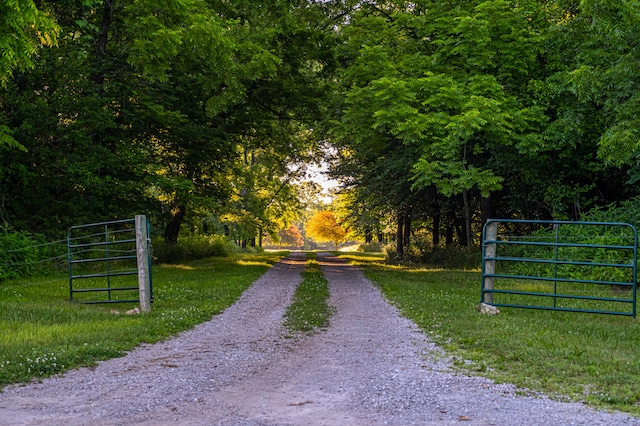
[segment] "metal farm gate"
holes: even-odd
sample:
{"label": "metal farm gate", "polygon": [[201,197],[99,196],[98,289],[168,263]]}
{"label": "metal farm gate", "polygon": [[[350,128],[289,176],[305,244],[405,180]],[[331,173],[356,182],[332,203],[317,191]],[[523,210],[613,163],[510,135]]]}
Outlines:
{"label": "metal farm gate", "polygon": [[482,281],[481,302],[495,306],[620,315],[636,317],[636,296],[638,233],[632,225],[623,223],[511,220],[489,220],[483,229],[482,258]]}
{"label": "metal farm gate", "polygon": [[149,311],[152,299],[151,256],[149,233],[149,225],[145,216],[141,215],[131,219],[80,225],[69,228],[67,237],[68,245],[68,263],[70,300],[79,303],[113,303],[140,302],[141,311]]}

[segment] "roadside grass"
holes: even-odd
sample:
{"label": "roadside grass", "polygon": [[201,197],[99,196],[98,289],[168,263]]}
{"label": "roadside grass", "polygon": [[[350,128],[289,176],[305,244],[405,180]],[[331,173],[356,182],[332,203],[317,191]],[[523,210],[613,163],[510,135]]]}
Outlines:
{"label": "roadside grass", "polygon": [[323,328],[329,326],[329,319],[332,314],[332,309],[328,306],[327,302],[329,295],[328,283],[323,274],[316,259],[316,253],[310,251],[307,255],[307,264],[305,270],[302,274],[303,280],[296,290],[292,302],[287,309],[284,316],[285,318],[284,325],[290,333],[311,333],[319,328]]}
{"label": "roadside grass", "polygon": [[455,366],[468,373],[486,376],[498,382],[514,383],[524,394],[541,392],[560,400],[581,401],[595,408],[622,410],[640,416],[640,328],[637,319],[615,316],[505,308],[496,316],[481,315],[476,310],[480,295],[480,271],[432,269],[386,265],[382,255],[351,253],[338,253],[363,269],[367,277],[379,286],[387,298],[452,356]]}
{"label": "roadside grass", "polygon": [[[241,254],[221,258],[211,258],[171,265],[154,265],[153,270],[154,301],[151,312],[138,315],[124,315],[125,310],[134,308],[137,303],[88,305],[69,302],[69,291],[66,276],[0,282],[0,389],[9,384],[31,381],[71,369],[93,365],[100,360],[121,356],[141,343],[158,342],[207,320],[235,302],[245,289],[283,256],[286,252]],[[112,310],[122,312],[118,316]]]}

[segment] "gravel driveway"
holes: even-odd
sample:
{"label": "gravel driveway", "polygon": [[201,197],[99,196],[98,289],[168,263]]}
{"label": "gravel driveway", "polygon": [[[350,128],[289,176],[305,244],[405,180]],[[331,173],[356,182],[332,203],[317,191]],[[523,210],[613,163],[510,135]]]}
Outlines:
{"label": "gravel driveway", "polygon": [[94,368],[84,368],[35,384],[7,389],[0,395],[0,425],[433,425],[640,425],[640,419],[621,414],[596,412],[576,403],[561,403],[542,398],[516,396],[514,386],[494,384],[486,379],[459,375],[449,371],[449,360],[411,322],[400,317],[359,270],[327,254],[319,254],[319,261],[332,290],[330,304],[336,308],[330,327],[311,336],[290,338],[282,327],[282,316],[291,299],[305,264],[305,253],[294,253],[275,266],[249,288],[238,302],[210,321],[165,342],[140,347],[124,357],[103,362]]}

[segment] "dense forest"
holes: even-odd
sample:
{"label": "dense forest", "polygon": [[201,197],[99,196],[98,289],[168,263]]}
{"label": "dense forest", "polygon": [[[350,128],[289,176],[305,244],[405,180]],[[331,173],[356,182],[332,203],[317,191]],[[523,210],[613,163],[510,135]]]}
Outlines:
{"label": "dense forest", "polygon": [[71,225],[148,215],[155,233],[172,243],[185,233],[216,233],[253,245],[299,221],[309,204],[322,211],[318,185],[304,181],[308,164],[325,162],[340,186],[333,208],[345,226],[368,242],[393,239],[399,253],[421,231],[434,246],[453,244],[474,247],[483,220],[490,217],[529,219],[582,219],[590,211],[636,202],[640,177],[640,3],[632,0],[453,0],[449,1],[343,0],[0,0],[0,165],[0,227],[58,237]]}

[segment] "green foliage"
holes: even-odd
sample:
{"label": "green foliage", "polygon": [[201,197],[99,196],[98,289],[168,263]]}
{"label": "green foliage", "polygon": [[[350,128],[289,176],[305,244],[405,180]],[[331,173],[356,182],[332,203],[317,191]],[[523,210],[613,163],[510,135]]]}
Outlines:
{"label": "green foliage", "polygon": [[34,67],[33,57],[41,46],[51,46],[56,45],[59,29],[55,22],[48,13],[38,10],[33,0],[1,0],[0,5],[0,14],[3,18],[0,28],[0,87],[5,88],[14,70],[26,70]]}
{"label": "green foliage", "polygon": [[[629,227],[608,225],[570,225],[561,225],[556,233],[556,229],[544,227],[535,231],[529,236],[520,236],[514,237],[522,242],[543,242],[552,243],[556,241],[567,244],[580,244],[596,246],[608,245],[634,247],[634,240],[632,231]],[[631,265],[633,253],[629,250],[611,249],[603,247],[559,247],[556,251],[554,247],[530,245],[512,245],[510,246],[498,246],[500,256],[534,259],[559,260],[601,263],[612,265]],[[624,283],[632,282],[631,269],[611,266],[559,265],[537,263],[510,262],[504,265],[507,271],[518,275],[567,278],[581,280],[618,281]],[[595,208],[584,214],[581,220],[585,221],[609,223],[629,223],[638,229],[640,222],[640,198],[636,197],[621,203],[608,206]]]}
{"label": "green foliage", "polygon": [[[529,236],[513,237],[513,240],[521,244],[530,243],[561,243],[558,247],[543,245],[498,245],[498,256],[519,259],[527,259],[532,261],[497,261],[496,272],[500,274],[546,278],[546,280],[510,279],[498,278],[494,284],[495,289],[552,294],[570,295],[577,298],[526,297],[518,295],[494,294],[495,303],[505,304],[549,306],[575,309],[624,312],[632,312],[628,301],[631,297],[631,290],[635,283],[633,275],[633,251],[629,249],[616,249],[611,246],[634,247],[635,240],[630,228],[600,225],[581,225],[569,224],[559,226],[557,230],[546,228],[540,229]],[[607,298],[607,301],[599,300],[579,299],[583,297]],[[606,282],[613,282],[618,284],[602,284]]]}
{"label": "green foliage", "polygon": [[345,72],[344,96],[347,106],[345,113],[350,132],[369,140],[371,131],[363,128],[369,126],[379,137],[394,138],[404,145],[418,144],[422,149],[417,158],[413,158],[414,188],[424,188],[434,184],[445,197],[476,187],[485,195],[501,188],[501,177],[488,167],[486,153],[498,156],[498,147],[509,146],[524,151],[536,148],[532,130],[543,120],[542,110],[529,104],[522,79],[525,68],[535,73],[536,52],[540,39],[534,13],[520,2],[496,1],[484,2],[458,2],[456,8],[438,4],[408,10],[385,5],[386,13],[372,12],[365,8],[355,18],[348,31],[352,39],[355,58]]}
{"label": "green foliage", "polygon": [[401,259],[397,256],[395,245],[391,244],[385,247],[386,261],[391,264],[412,265],[420,265],[432,268],[446,268],[466,270],[474,270],[480,267],[481,253],[477,250],[470,252],[462,246],[453,244],[443,247],[434,247],[427,235],[421,234],[413,238],[409,244],[404,247],[404,254]]}
{"label": "green foliage", "polygon": [[[52,46],[56,44],[59,33],[59,28],[49,14],[37,9],[33,0],[1,0],[0,5],[0,16],[4,17],[0,25],[0,89],[5,89],[15,70],[25,71],[35,66],[33,59],[41,46]],[[0,120],[0,148],[5,147],[12,149],[25,150],[24,146],[13,138],[13,131]]]}
{"label": "green foliage", "polygon": [[368,244],[360,244],[358,247],[358,252],[369,253],[377,253],[382,252],[384,248],[382,243],[370,243]]}
{"label": "green foliage", "polygon": [[640,229],[640,197],[634,197],[627,200],[604,207],[597,207],[591,210],[584,215],[584,220],[603,222],[609,222],[628,223],[635,226],[637,230]]}
{"label": "green foliage", "polygon": [[117,315],[109,312],[113,309],[123,312],[133,305],[82,305],[70,303],[66,276],[49,276],[45,278],[9,281],[0,287],[0,388],[15,383],[26,382],[84,366],[95,365],[98,361],[122,355],[142,343],[154,343],[191,328],[219,313],[236,301],[243,291],[281,257],[283,253],[242,255],[169,265],[155,266],[153,272],[154,300],[152,312],[139,315]]}
{"label": "green foliage", "polygon": [[[637,2],[628,1],[612,2],[598,2],[586,0],[581,3],[587,18],[591,20],[592,28],[590,41],[592,49],[585,50],[580,58],[579,68],[572,72],[577,92],[592,92],[595,96],[581,96],[581,100],[602,105],[605,113],[608,117],[607,124],[600,141],[601,148],[600,155],[614,164],[632,163],[634,154],[638,151],[638,129],[640,121],[636,112],[640,98],[640,94],[632,82],[638,79],[637,63],[640,58],[637,51],[638,45],[637,34],[640,29],[640,8]],[[582,72],[589,76],[585,79],[581,79]]]}
{"label": "green foliage", "polygon": [[194,235],[182,237],[176,245],[159,240],[153,240],[153,257],[155,262],[173,264],[189,260],[193,260],[202,259],[210,257],[228,257],[237,251],[235,244],[226,237],[221,235]]}

